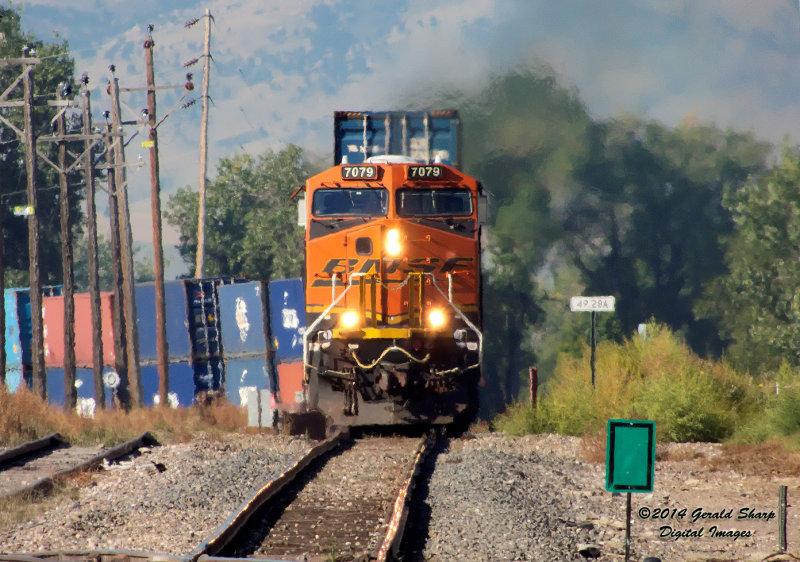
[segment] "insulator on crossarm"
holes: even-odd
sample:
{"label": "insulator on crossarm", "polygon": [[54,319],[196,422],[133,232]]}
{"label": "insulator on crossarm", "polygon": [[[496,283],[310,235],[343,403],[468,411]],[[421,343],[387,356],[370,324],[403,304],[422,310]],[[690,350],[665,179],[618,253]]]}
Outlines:
{"label": "insulator on crossarm", "polygon": [[192,18],[192,19],[186,22],[185,25],[186,28],[189,28],[196,24],[199,20],[199,18]]}
{"label": "insulator on crossarm", "polygon": [[199,61],[199,58],[194,58],[184,63],[183,67],[189,67],[195,64]]}

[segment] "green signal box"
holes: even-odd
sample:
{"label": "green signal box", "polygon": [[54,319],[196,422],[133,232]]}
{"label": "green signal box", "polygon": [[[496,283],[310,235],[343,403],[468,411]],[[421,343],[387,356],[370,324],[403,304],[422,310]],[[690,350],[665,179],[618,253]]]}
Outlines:
{"label": "green signal box", "polygon": [[609,419],[607,427],[606,475],[606,490],[612,492],[632,492],[649,493],[653,491],[654,468],[655,462],[655,422],[651,421],[631,420],[617,420]]}

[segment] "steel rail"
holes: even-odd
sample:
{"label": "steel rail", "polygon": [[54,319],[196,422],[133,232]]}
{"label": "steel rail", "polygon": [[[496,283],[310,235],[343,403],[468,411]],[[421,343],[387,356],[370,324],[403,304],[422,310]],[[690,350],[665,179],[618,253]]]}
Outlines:
{"label": "steel rail", "polygon": [[67,443],[59,433],[53,433],[43,438],[25,443],[14,448],[8,449],[0,453],[0,467],[13,463],[19,459],[29,455],[47,449],[54,448]]}
{"label": "steel rail", "polygon": [[87,460],[68,468],[64,469],[24,487],[17,489],[6,495],[1,496],[5,499],[17,497],[28,494],[40,493],[45,494],[51,491],[56,481],[80,472],[90,470],[102,464],[104,460],[112,460],[128,454],[134,450],[144,446],[153,445],[158,445],[158,441],[148,432],[144,432],[140,436],[105,451]]}
{"label": "steel rail", "polygon": [[256,511],[287,488],[314,460],[338,446],[349,435],[349,431],[345,429],[338,429],[334,435],[308,450],[306,454],[291,467],[251,495],[251,497],[244,501],[230,518],[218,528],[189,555],[191,560],[207,560],[216,555],[235,540],[237,535],[247,523]]}
{"label": "steel rail", "polygon": [[430,432],[418,448],[413,466],[394,503],[393,509],[385,537],[381,544],[371,557],[380,562],[385,562],[390,560],[389,556],[396,557],[402,540],[409,511],[409,497],[413,490],[425,459],[434,446],[436,440],[433,432]]}
{"label": "steel rail", "polygon": [[187,557],[147,552],[120,550],[104,550],[78,550],[46,551],[33,553],[15,554],[0,554],[0,562],[39,562],[43,561],[98,562],[190,562]]}

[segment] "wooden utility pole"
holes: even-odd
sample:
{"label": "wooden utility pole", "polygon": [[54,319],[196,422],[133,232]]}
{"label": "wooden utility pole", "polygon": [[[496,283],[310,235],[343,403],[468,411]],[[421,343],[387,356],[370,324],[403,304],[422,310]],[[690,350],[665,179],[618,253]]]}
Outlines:
{"label": "wooden utility pole", "polygon": [[27,179],[27,204],[33,209],[28,218],[29,274],[32,336],[31,345],[33,386],[33,390],[36,395],[46,400],[47,397],[43,342],[42,295],[39,268],[40,249],[38,195],[36,160],[36,141],[33,123],[34,89],[32,74],[35,63],[25,62],[22,79],[23,83],[23,117],[25,156]]}
{"label": "wooden utility pole", "polygon": [[[124,306],[124,279],[122,267],[120,240],[120,212],[115,180],[114,165],[114,156],[112,136],[112,124],[106,123],[107,146],[106,157],[109,203],[110,229],[111,260],[114,284],[114,305],[112,314],[115,354],[115,370],[119,376],[120,382],[129,380],[128,375],[128,368],[126,338],[126,328]],[[130,404],[129,388],[120,383],[117,388],[117,399],[123,404]]]}
{"label": "wooden utility pole", "polygon": [[[5,344],[5,335],[6,331],[5,322],[6,315],[5,304],[5,285],[4,281],[5,271],[5,258],[3,228],[3,207],[0,203],[0,386],[6,385],[6,378],[5,378],[7,359]],[[0,201],[2,200],[3,184],[0,179]]]}
{"label": "wooden utility pole", "polygon": [[128,375],[128,389],[132,406],[141,407],[143,402],[142,397],[141,374],[139,362],[139,344],[134,281],[134,270],[132,254],[132,235],[126,182],[125,163],[122,139],[122,125],[119,95],[119,85],[117,77],[113,75],[110,86],[114,149],[115,184],[118,197],[120,230],[119,234],[123,275],[123,292]]}
{"label": "wooden utility pole", "polygon": [[206,9],[204,55],[204,68],[202,92],[202,114],[201,123],[200,156],[199,203],[196,264],[195,277],[201,279],[204,275],[204,253],[205,239],[207,160],[207,137],[209,90],[210,60],[211,24],[212,19],[210,9]]}
{"label": "wooden utility pole", "polygon": [[[91,303],[91,312],[93,351],[93,373],[95,404],[101,408],[105,408],[105,391],[103,383],[103,356],[101,302],[99,286],[99,277],[96,208],[95,197],[94,162],[91,152],[93,144],[88,138],[84,142],[84,171],[86,187],[86,203],[87,225],[89,290]],[[87,136],[93,133],[92,126],[90,96],[89,89],[85,83],[81,93],[82,100],[83,132]]]}
{"label": "wooden utility pole", "polygon": [[[75,318],[73,256],[70,209],[69,202],[69,186],[67,174],[67,149],[65,137],[66,133],[66,120],[65,115],[67,108],[66,106],[57,113],[58,155],[58,163],[61,241],[62,261],[62,275],[64,307],[64,359],[63,363],[64,373],[65,410],[74,412],[77,402],[77,393],[75,385],[75,335],[74,322]],[[57,91],[56,95],[57,99],[61,93]]]}
{"label": "wooden utility pole", "polygon": [[156,126],[156,96],[154,76],[153,53],[154,42],[152,36],[148,35],[144,43],[146,64],[147,84],[147,97],[149,132],[149,143],[151,170],[151,207],[153,227],[154,262],[155,284],[156,333],[159,377],[159,397],[161,406],[168,406],[169,372],[168,355],[168,345],[166,337],[166,309],[164,293],[164,271],[162,237],[162,225],[160,201],[160,188],[157,131]]}

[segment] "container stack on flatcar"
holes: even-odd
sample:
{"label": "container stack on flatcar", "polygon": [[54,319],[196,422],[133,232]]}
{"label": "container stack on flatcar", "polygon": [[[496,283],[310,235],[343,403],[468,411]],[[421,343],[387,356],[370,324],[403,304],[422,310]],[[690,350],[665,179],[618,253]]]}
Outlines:
{"label": "container stack on flatcar", "polygon": [[269,282],[270,330],[274,355],[273,361],[277,380],[276,405],[279,410],[291,412],[305,411],[307,404],[307,395],[303,377],[303,337],[305,330],[305,305],[302,278],[287,279],[273,280]]}
{"label": "container stack on flatcar", "polygon": [[[47,372],[46,388],[49,402],[60,405],[64,405],[66,398],[64,386],[64,312],[65,304],[63,295],[43,297],[44,346],[45,364]],[[91,304],[90,295],[85,293],[74,294],[75,320],[74,324],[75,344],[75,361],[76,371],[75,380],[76,392],[80,411],[91,414],[95,408],[93,358],[93,339],[91,319]],[[110,367],[115,361],[112,317],[114,304],[113,293],[105,292],[101,294],[101,313],[103,364]],[[111,388],[107,390],[106,404],[110,399]]]}
{"label": "container stack on flatcar", "polygon": [[264,402],[257,394],[264,391],[270,397],[275,389],[272,374],[268,341],[269,319],[267,312],[267,285],[261,281],[250,281],[219,286],[218,291],[221,337],[225,371],[224,388],[229,403],[246,406],[254,400]]}

